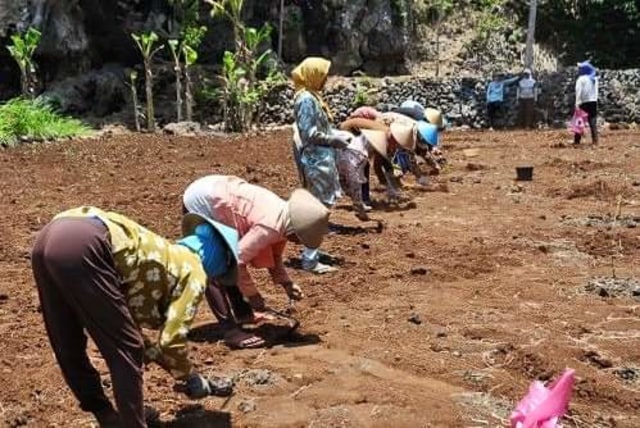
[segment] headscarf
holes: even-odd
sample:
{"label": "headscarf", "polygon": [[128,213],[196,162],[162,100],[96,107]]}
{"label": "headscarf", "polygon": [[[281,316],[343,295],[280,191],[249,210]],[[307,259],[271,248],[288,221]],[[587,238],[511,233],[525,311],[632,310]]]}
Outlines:
{"label": "headscarf", "polygon": [[331,65],[329,60],[319,57],[308,57],[299,64],[292,72],[292,79],[295,85],[296,97],[303,91],[308,91],[318,101],[330,120],[333,118],[328,106],[322,98],[321,93],[327,76],[328,76]]}
{"label": "headscarf", "polygon": [[217,277],[224,274],[228,268],[228,254],[223,240],[211,225],[207,224],[200,224],[195,229],[193,234],[180,239],[177,243],[188,248],[199,256],[207,276],[211,278]]}
{"label": "headscarf", "polygon": [[592,81],[595,81],[596,77],[597,70],[596,69],[589,61],[583,61],[585,62],[578,63],[578,72],[579,76],[583,76],[584,75],[589,76]]}

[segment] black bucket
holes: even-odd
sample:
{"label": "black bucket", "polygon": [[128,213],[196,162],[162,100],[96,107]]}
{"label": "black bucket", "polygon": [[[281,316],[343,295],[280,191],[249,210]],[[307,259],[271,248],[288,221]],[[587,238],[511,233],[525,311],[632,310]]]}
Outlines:
{"label": "black bucket", "polygon": [[535,169],[531,166],[524,166],[522,167],[516,167],[517,179],[519,181],[532,181],[533,177],[533,169]]}

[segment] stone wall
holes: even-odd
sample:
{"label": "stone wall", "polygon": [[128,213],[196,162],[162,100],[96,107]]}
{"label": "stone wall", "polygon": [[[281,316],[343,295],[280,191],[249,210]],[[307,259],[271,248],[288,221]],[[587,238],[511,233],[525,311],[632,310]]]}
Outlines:
{"label": "stone wall", "polygon": [[[478,128],[487,127],[485,96],[486,81],[471,78],[440,80],[415,78],[401,79],[386,78],[374,81],[366,78],[346,80],[326,90],[325,99],[333,110],[336,121],[343,121],[362,101],[383,111],[389,110],[407,99],[417,100],[427,106],[439,107],[445,114],[452,126]],[[628,70],[605,70],[601,72],[599,94],[601,117],[610,123],[640,123],[640,69]],[[537,106],[538,121],[541,125],[564,126],[572,113],[574,102],[575,75],[572,71],[537,76],[543,90]],[[287,86],[274,89],[261,115],[263,123],[277,125],[293,123],[292,109],[293,89]],[[505,124],[509,127],[515,126],[517,122],[516,88],[512,85],[506,92]]]}

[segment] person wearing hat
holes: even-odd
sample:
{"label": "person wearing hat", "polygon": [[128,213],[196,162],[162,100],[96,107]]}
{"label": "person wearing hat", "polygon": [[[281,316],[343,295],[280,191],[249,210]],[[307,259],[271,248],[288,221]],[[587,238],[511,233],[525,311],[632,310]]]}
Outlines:
{"label": "person wearing hat", "polygon": [[[265,303],[248,270],[249,266],[268,269],[273,283],[281,285],[290,299],[297,300],[303,298],[302,289],[291,280],[284,266],[284,253],[288,240],[298,241],[308,248],[317,250],[328,230],[329,210],[308,191],[301,189],[295,190],[287,202],[266,188],[251,184],[236,176],[210,175],[195,180],[187,187],[183,195],[183,205],[186,212],[208,217],[237,230],[239,234],[238,278],[235,284],[222,284],[218,281],[212,281],[207,289],[207,299],[224,332],[226,344],[234,348],[247,348],[263,346],[265,341],[241,330],[240,325],[245,321],[259,319],[265,309]],[[333,267],[317,262],[312,266],[302,266],[313,272],[324,273]]]}
{"label": "person wearing hat", "polygon": [[[578,76],[575,87],[576,96],[575,99],[575,107],[581,109],[587,113],[589,126],[591,131],[592,143],[597,145],[598,141],[597,116],[598,112],[598,81],[596,69],[588,60],[577,64],[578,70]],[[574,134],[574,144],[580,144],[582,136],[581,134]]]}
{"label": "person wearing hat", "polygon": [[487,108],[490,130],[494,130],[498,118],[503,108],[505,87],[513,84],[517,82],[521,79],[521,76],[516,76],[505,80],[503,73],[494,73],[492,81],[487,85],[486,96]]}
{"label": "person wearing hat", "polygon": [[439,110],[432,108],[426,108],[421,104],[416,101],[411,100],[407,100],[402,103],[400,107],[394,110],[394,112],[402,114],[411,118],[419,122],[422,121],[430,123],[437,127],[438,131],[442,131],[447,127],[443,115]]}
{"label": "person wearing hat", "polygon": [[356,136],[345,130],[335,131],[345,133],[345,137],[351,141],[347,148],[341,149],[338,153],[338,169],[340,176],[341,184],[346,193],[352,200],[356,211],[356,215],[360,220],[364,221],[368,220],[367,212],[373,208],[366,202],[370,202],[369,187],[368,183],[369,179],[369,173],[367,168],[369,165],[369,159],[378,156],[387,157],[387,148],[388,142],[386,133],[384,131],[363,129],[360,135]]}
{"label": "person wearing hat", "polygon": [[[177,243],[170,242],[123,215],[88,206],[84,206],[60,213],[39,232],[32,253],[32,266],[47,334],[64,378],[84,411],[93,413],[101,427],[146,427],[143,399],[143,363],[155,362],[169,372],[183,387],[189,398],[202,398],[211,394],[230,395],[232,387],[231,381],[223,379],[211,381],[197,372],[188,358],[187,335],[205,291],[208,278],[223,278],[234,273],[236,263],[237,233],[224,225],[204,219]],[[86,332],[94,341],[105,360],[110,372],[117,411],[112,405],[103,389],[99,373],[92,365],[86,351],[87,341]],[[159,331],[155,339],[144,337],[141,328]]]}
{"label": "person wearing hat", "polygon": [[[439,138],[438,126],[423,120],[418,121],[404,114],[396,112],[388,112],[381,115],[381,121],[392,126],[395,124],[401,124],[405,126],[407,130],[411,130],[411,137],[408,133],[404,140],[405,144],[396,147],[396,151],[391,155],[396,171],[396,175],[400,177],[410,171],[416,178],[417,183],[422,186],[428,186],[428,179],[419,166],[417,157],[422,157],[436,172],[440,171],[440,163],[443,159],[440,151],[437,147]],[[438,123],[442,118],[435,115],[431,120]]]}
{"label": "person wearing hat", "polygon": [[[385,144],[379,144],[379,148],[387,147],[384,155],[377,151],[372,152],[373,169],[381,185],[386,186],[389,200],[394,202],[405,198],[400,190],[401,184],[395,174],[395,167],[391,160],[392,155],[398,151],[398,148],[403,146],[408,147],[412,145],[409,129],[406,125],[398,123],[392,126],[385,125],[381,120],[375,121],[367,119],[357,118],[345,120],[340,126],[341,130],[346,130],[352,133],[360,134],[366,130],[378,131],[383,133],[386,138]],[[365,195],[369,193],[369,172],[365,167],[366,189],[362,191]]]}

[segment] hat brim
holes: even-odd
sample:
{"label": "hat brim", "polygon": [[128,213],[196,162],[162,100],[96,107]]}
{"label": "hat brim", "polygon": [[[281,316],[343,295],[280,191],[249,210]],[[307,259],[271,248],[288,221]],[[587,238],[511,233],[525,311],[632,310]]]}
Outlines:
{"label": "hat brim", "polygon": [[396,122],[393,122],[390,127],[391,134],[400,147],[411,152],[415,151],[416,145],[415,130],[414,126],[412,126]]}
{"label": "hat brim", "polygon": [[188,213],[183,216],[182,223],[182,230],[183,236],[194,235],[196,227],[202,224],[207,223],[211,225],[221,237],[228,251],[231,255],[230,265],[228,271],[224,274],[214,279],[224,286],[230,286],[237,285],[238,272],[239,242],[239,235],[236,229],[232,228],[214,220],[195,213]]}
{"label": "hat brim", "polygon": [[442,129],[444,126],[444,121],[442,113],[438,110],[432,108],[428,108],[426,109],[425,110],[425,117],[426,121],[432,124],[437,126],[438,129]]}
{"label": "hat brim", "polygon": [[[296,189],[291,195],[288,202],[289,213],[292,227],[296,235],[304,246],[315,249],[319,248],[325,236],[329,230],[329,210],[307,190],[301,189]],[[325,218],[324,224],[310,230],[304,230],[306,229],[301,221],[305,216],[304,213],[308,208],[310,204],[316,205],[324,210]]]}
{"label": "hat brim", "polygon": [[386,131],[379,130],[363,129],[362,134],[367,140],[376,152],[380,155],[386,159],[388,159],[388,139]]}
{"label": "hat brim", "polygon": [[[417,125],[417,131],[420,136],[422,140],[426,142],[429,147],[435,147],[439,144],[437,131],[438,127],[435,124],[424,121],[420,121]],[[433,140],[433,136],[429,131],[428,127],[436,127],[435,141]]]}

